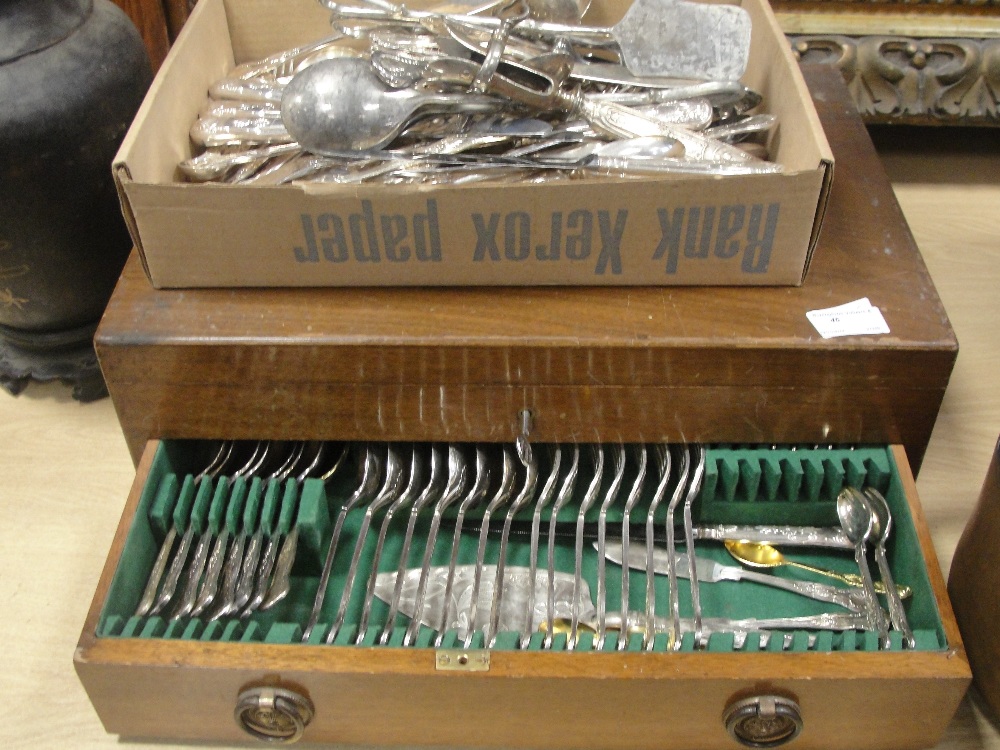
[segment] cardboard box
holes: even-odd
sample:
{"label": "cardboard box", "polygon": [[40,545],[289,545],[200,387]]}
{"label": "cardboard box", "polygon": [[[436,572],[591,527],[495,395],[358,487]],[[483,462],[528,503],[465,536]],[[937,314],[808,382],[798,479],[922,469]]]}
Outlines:
{"label": "cardboard box", "polygon": [[[798,67],[768,5],[762,0],[742,0],[753,21],[751,60],[743,82],[764,95],[764,110],[777,115],[780,123],[770,142],[771,156],[785,167],[782,174],[731,177],[599,178],[553,184],[436,186],[297,184],[275,187],[185,183],[178,174],[177,163],[193,154],[188,132],[206,98],[207,87],[237,65],[329,34],[328,12],[314,0],[201,0],[161,69],[116,158],[114,171],[127,221],[151,282],[157,287],[463,285],[798,285],[804,279],[825,209],[834,161]],[[628,0],[594,0],[588,23],[611,24],[628,8]]]}

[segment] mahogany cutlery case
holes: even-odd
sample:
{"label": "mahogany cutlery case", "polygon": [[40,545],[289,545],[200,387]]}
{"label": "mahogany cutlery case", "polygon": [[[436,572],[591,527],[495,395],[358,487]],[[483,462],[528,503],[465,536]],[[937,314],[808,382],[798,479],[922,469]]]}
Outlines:
{"label": "mahogany cutlery case", "polygon": [[[808,280],[798,288],[468,289],[371,289],[153,290],[134,257],[127,266],[96,337],[97,351],[138,473],[75,656],[77,670],[107,731],[129,736],[235,742],[248,737],[233,716],[298,717],[304,741],[368,744],[522,747],[699,748],[739,747],[723,720],[737,712],[763,738],[796,707],[802,726],[793,748],[899,748],[932,746],[948,723],[971,677],[913,483],[957,354],[955,335],[863,127],[835,70],[810,70],[806,77],[837,161],[837,176]],[[479,649],[301,643],[301,612],[288,627],[176,625],[130,617],[164,527],[148,520],[157,487],[165,475],[198,475],[192,449],[208,440],[512,445],[519,436],[532,444],[674,444],[881,451],[885,491],[898,521],[902,565],[913,585],[918,649],[873,649],[868,637],[777,646],[636,650]],[[865,297],[883,312],[891,334],[822,339],[805,314]],[[827,501],[844,477],[873,479],[871,464],[817,480]],[[739,522],[769,522],[762,509]],[[309,609],[307,595],[287,606]]]}

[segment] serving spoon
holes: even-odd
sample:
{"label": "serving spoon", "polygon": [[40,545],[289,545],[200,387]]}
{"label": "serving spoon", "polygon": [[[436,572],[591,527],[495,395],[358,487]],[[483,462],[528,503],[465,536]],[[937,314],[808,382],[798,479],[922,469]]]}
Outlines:
{"label": "serving spoon", "polygon": [[289,134],[307,150],[320,154],[335,152],[379,149],[391,142],[417,113],[490,112],[497,110],[500,104],[495,98],[465,94],[441,94],[421,92],[414,89],[390,90],[376,75],[367,61],[353,58],[336,58],[317,63],[296,74],[286,88],[281,105],[281,119]]}

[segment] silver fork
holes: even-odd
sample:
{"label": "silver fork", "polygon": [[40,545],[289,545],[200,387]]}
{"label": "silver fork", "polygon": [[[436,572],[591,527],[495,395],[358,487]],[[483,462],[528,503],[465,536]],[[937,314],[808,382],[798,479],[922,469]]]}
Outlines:
{"label": "silver fork", "polygon": [[[210,520],[206,522],[204,531],[195,549],[183,594],[171,619],[178,619],[194,612],[200,590],[204,589],[204,585],[199,586],[209,560],[209,551],[213,538],[218,537],[212,556],[212,562],[216,567],[220,568],[228,530],[225,525],[223,518],[218,531],[212,529]],[[263,444],[258,442],[249,460],[235,472],[220,482],[216,489],[216,496],[213,500],[213,505],[219,503],[224,507],[228,500],[229,491],[236,480],[259,467],[264,458],[258,459]]]}
{"label": "silver fork", "polygon": [[[544,639],[544,648],[550,649],[552,645],[554,618],[555,541],[557,520],[560,513],[572,496],[574,491],[579,469],[580,449],[578,444],[573,444],[571,462],[558,493],[550,515],[547,545],[547,574],[546,629]],[[580,596],[574,595],[574,601],[578,600]],[[574,588],[575,595],[579,588]]]}
{"label": "silver fork", "polygon": [[607,592],[605,566],[605,554],[607,523],[607,517],[609,509],[616,499],[624,477],[626,454],[624,445],[618,444],[613,455],[614,467],[614,473],[611,485],[606,493],[600,509],[598,527],[597,615],[597,635],[595,647],[598,651],[603,648],[607,631]]}
{"label": "silver fork", "polygon": [[[141,617],[149,613],[156,600],[156,594],[167,565],[173,545],[177,535],[177,524],[172,522],[169,528],[155,560],[139,603],[133,616]],[[213,471],[218,463],[224,461],[224,457],[228,444],[224,442],[219,445],[219,449],[206,468],[201,472],[202,474]]]}
{"label": "silver fork", "polygon": [[[209,557],[204,579],[191,612],[192,617],[197,617],[209,608],[215,600],[219,590],[220,578],[223,574],[230,533],[229,518],[224,518],[214,547]],[[256,474],[266,459],[271,445],[258,440],[249,463],[229,479],[230,490],[232,494],[232,487],[239,478]],[[227,515],[239,510],[238,501],[230,497]]]}
{"label": "silver fork", "polygon": [[[580,598],[579,593],[582,589],[582,576],[584,529],[586,515],[596,500],[604,476],[604,447],[599,444],[592,447],[593,459],[593,476],[582,498],[576,521],[576,526],[574,544],[574,600],[570,631],[567,641],[567,650],[574,650],[579,637],[580,611]],[[548,631],[552,633],[553,623],[548,622]]]}
{"label": "silver fork", "polygon": [[[278,554],[275,573],[265,599],[259,608],[263,611],[270,609],[286,597],[290,590],[290,577],[297,551],[299,532],[298,524],[293,516],[291,528],[286,535],[281,550]],[[348,446],[344,445],[342,450],[334,464],[318,480],[326,483],[336,474],[348,452]]]}
{"label": "silver fork", "polygon": [[652,649],[654,642],[652,624],[656,616],[655,611],[654,531],[655,515],[658,508],[666,494],[671,474],[671,456],[668,445],[660,444],[656,446],[656,456],[660,474],[660,478],[651,501],[646,522],[646,635],[644,641],[644,647],[648,650]]}
{"label": "silver fork", "polygon": [[[641,495],[645,479],[647,463],[647,452],[644,446],[639,445],[636,451],[638,463],[636,477],[625,503],[622,525],[622,532],[623,540],[627,543],[629,535],[630,516]],[[625,564],[622,568],[621,585],[621,605],[623,613],[627,613],[629,609],[630,589],[630,579],[629,572],[625,569],[629,567]],[[629,636],[628,632],[621,632],[617,640],[617,647],[621,652],[628,647]]]}
{"label": "silver fork", "polygon": [[434,510],[429,531],[426,538],[414,608],[414,615],[404,634],[403,645],[410,646],[419,631],[421,616],[423,610],[431,562],[441,521],[444,511],[456,501],[464,492],[467,482],[467,468],[465,458],[457,446],[448,446],[448,483]]}
{"label": "silver fork", "polygon": [[690,457],[685,446],[680,449],[680,465],[678,474],[678,483],[668,505],[665,524],[666,540],[668,555],[669,606],[671,619],[670,646],[673,650],[679,650],[682,644],[681,639],[681,623],[679,605],[678,577],[676,567],[676,560],[677,548],[675,538],[674,516],[676,509],[684,495],[690,469]]}
{"label": "silver fork", "polygon": [[370,445],[366,447],[361,479],[357,488],[344,504],[338,514],[327,551],[311,613],[302,637],[303,642],[308,641],[321,613],[342,528],[347,514],[373,496],[379,484],[382,472],[382,459]]}
{"label": "silver fork", "polygon": [[[490,614],[489,623],[484,633],[484,642],[491,648],[494,644],[499,628],[499,620],[502,603],[505,580],[506,553],[510,530],[514,517],[531,499],[537,484],[538,470],[537,458],[528,450],[526,460],[522,459],[526,468],[524,484],[508,510],[503,526],[499,548]],[[535,586],[532,580],[531,587]]]}
{"label": "silver fork", "polygon": [[402,587],[416,523],[422,510],[440,493],[446,482],[443,453],[439,445],[432,445],[430,456],[430,475],[426,486],[414,501],[409,514],[406,530],[398,562],[396,581],[388,613],[382,630],[379,637],[379,643],[384,645],[388,642],[394,629],[394,623],[402,591]]}
{"label": "silver fork", "polygon": [[[382,522],[372,560],[364,601],[364,607],[359,620],[356,643],[360,644],[364,638],[368,627],[380,563],[386,538],[396,513],[405,508],[416,499],[420,492],[423,479],[422,455],[414,446],[411,451],[410,468],[406,487],[399,496],[390,503]],[[374,514],[375,503],[368,506]]]}
{"label": "silver fork", "polygon": [[530,540],[528,587],[528,595],[526,599],[524,624],[520,639],[521,649],[528,648],[532,634],[531,626],[536,587],[537,559],[541,519],[542,513],[554,497],[559,475],[562,453],[560,445],[555,445],[552,449],[552,464],[549,476],[542,488],[533,510]]}
{"label": "silver fork", "polygon": [[[263,550],[266,502],[262,504],[256,528],[246,548],[242,563],[234,601],[228,614],[235,614],[240,611],[242,617],[249,614],[244,609],[249,603],[254,591],[254,582],[258,571],[258,567]],[[306,444],[302,442],[297,444],[291,451],[285,462],[267,478],[267,491],[279,493],[281,484],[292,473],[304,454]],[[275,514],[280,508],[280,498],[275,499]]]}
{"label": "silver fork", "polygon": [[325,638],[326,643],[333,643],[344,622],[350,600],[361,555],[366,542],[368,531],[375,509],[393,501],[403,489],[403,466],[398,451],[390,444],[386,450],[385,474],[382,487],[369,504],[363,517],[347,572],[345,577],[338,610],[332,625]]}
{"label": "silver fork", "polygon": [[452,596],[460,542],[465,515],[468,509],[478,504],[488,493],[489,477],[488,458],[482,447],[477,446],[476,451],[474,484],[467,495],[460,504],[457,512],[447,576],[443,600],[442,616],[435,641],[435,648],[440,648],[446,632],[448,607]]}
{"label": "silver fork", "polygon": [[[152,596],[155,602],[146,608],[149,614],[156,615],[167,606],[175,594],[177,585],[182,574],[194,535],[194,527],[189,518],[182,538],[166,576],[158,597],[156,593],[156,585],[163,574],[163,568],[167,562],[165,556],[161,565],[159,555],[147,587],[147,594],[152,584]],[[195,492],[205,478],[214,478],[224,467],[232,454],[233,446],[232,441],[226,441],[209,467],[196,476],[194,482]],[[169,533],[160,554],[164,554],[164,547],[168,556],[169,550],[173,543],[173,539]],[[176,517],[171,531],[176,535],[178,526]],[[143,609],[147,599],[144,593],[139,609]],[[156,576],[155,585],[152,579]]]}
{"label": "silver fork", "polygon": [[508,501],[513,490],[514,480],[514,459],[510,449],[505,445],[502,451],[502,463],[501,474],[498,488],[485,509],[480,527],[472,595],[469,612],[469,625],[464,643],[464,648],[469,648],[475,633],[475,624],[478,613],[478,601],[481,587],[486,545],[490,522],[492,514]]}

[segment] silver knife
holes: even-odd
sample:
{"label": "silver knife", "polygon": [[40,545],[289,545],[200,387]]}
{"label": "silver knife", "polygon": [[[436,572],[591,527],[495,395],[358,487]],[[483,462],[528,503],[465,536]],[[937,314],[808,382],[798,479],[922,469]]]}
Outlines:
{"label": "silver knife", "polygon": [[[795,593],[816,600],[835,604],[855,613],[864,611],[866,605],[856,592],[825,584],[787,579],[734,566],[725,565],[709,559],[695,556],[695,566],[699,582],[708,583],[723,581],[750,581]],[[647,566],[645,542],[634,542],[629,545],[628,562],[630,568],[645,571]],[[660,547],[653,547],[653,573],[664,575],[668,573],[669,560],[667,550]],[[609,540],[605,546],[605,557],[621,566],[623,559],[621,540]],[[689,578],[689,563],[686,553],[677,553],[675,560],[676,575],[681,578]]]}

